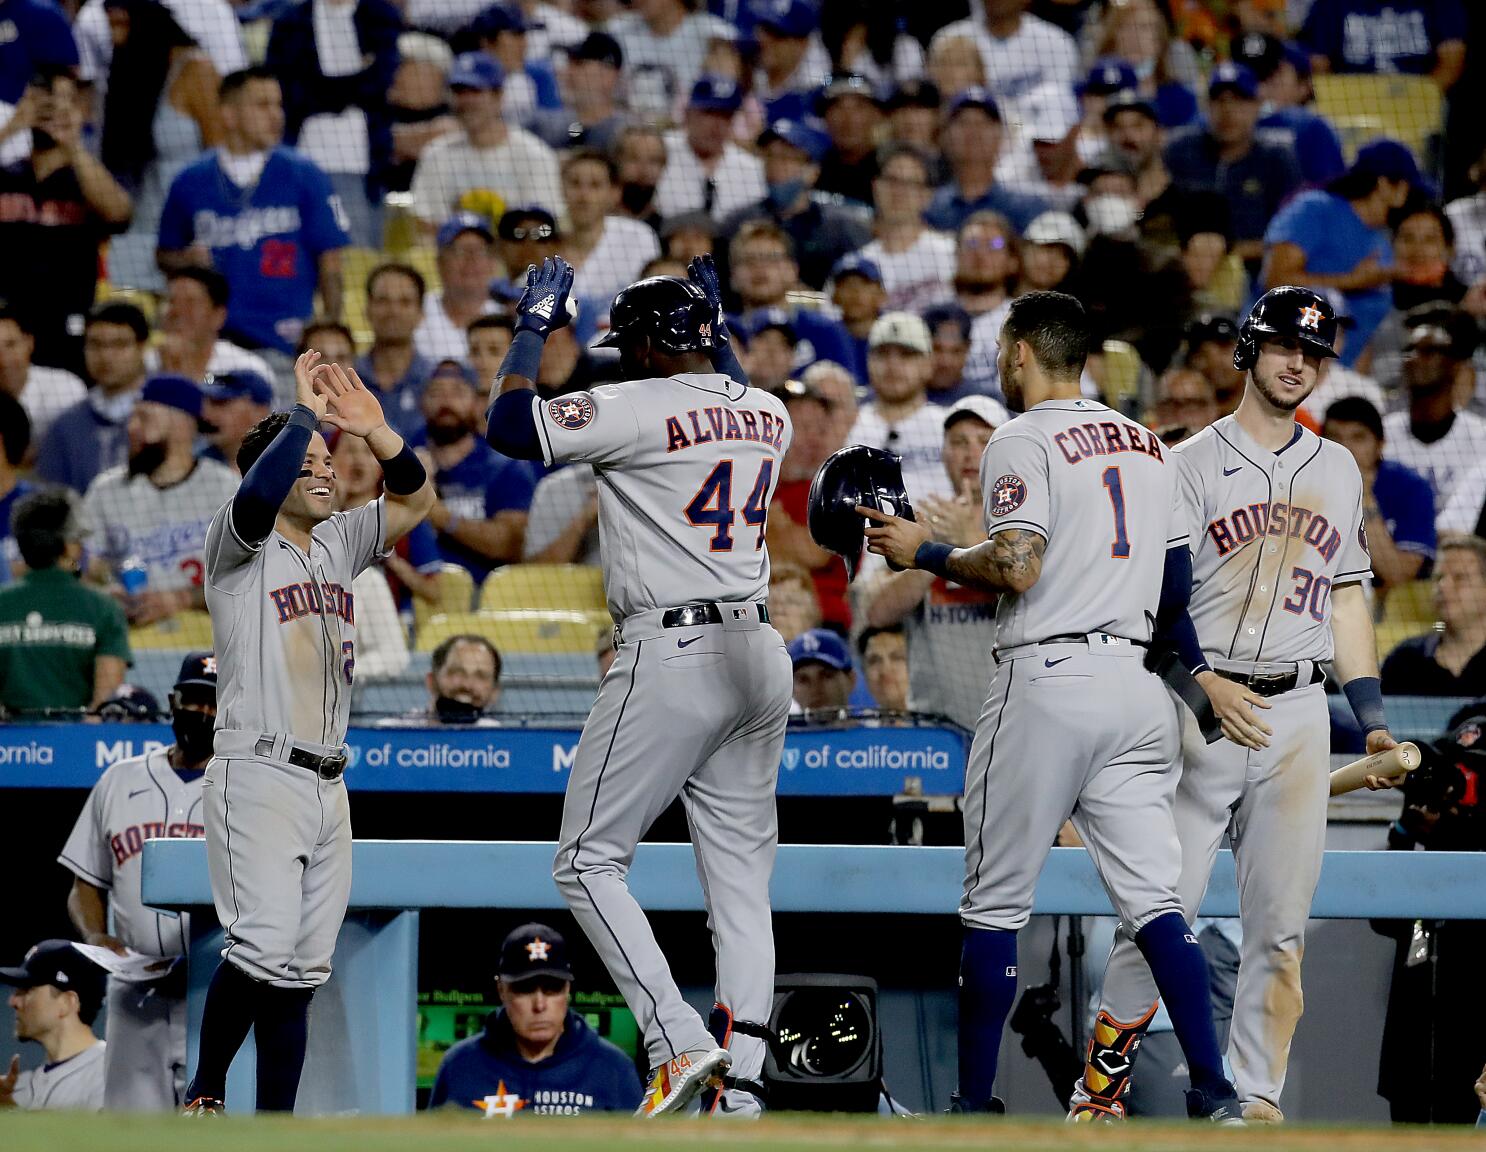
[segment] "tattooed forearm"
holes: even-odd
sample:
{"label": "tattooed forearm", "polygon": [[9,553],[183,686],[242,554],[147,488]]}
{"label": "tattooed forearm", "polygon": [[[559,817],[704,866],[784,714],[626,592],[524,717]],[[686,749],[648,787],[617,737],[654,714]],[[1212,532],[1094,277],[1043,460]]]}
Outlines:
{"label": "tattooed forearm", "polygon": [[958,549],[949,556],[947,567],[954,580],[963,585],[988,591],[1022,593],[1031,588],[1039,579],[1046,540],[1040,534],[1027,530],[1007,529],[970,549]]}

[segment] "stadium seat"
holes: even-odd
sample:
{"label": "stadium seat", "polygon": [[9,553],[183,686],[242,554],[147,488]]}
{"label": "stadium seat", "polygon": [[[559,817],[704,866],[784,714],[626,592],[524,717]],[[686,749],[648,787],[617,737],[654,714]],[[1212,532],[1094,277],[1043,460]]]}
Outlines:
{"label": "stadium seat", "polygon": [[1138,352],[1132,345],[1120,340],[1104,340],[1102,347],[1103,375],[1103,403],[1118,411],[1129,411],[1129,402],[1140,395],[1144,367]]}
{"label": "stadium seat", "polygon": [[1433,596],[1433,582],[1429,580],[1416,580],[1390,588],[1387,593],[1382,614],[1375,626],[1377,648],[1380,659],[1384,659],[1391,650],[1404,640],[1429,633],[1434,627],[1437,617]]}
{"label": "stadium seat", "polygon": [[437,598],[431,602],[415,596],[413,600],[415,628],[420,630],[434,615],[468,613],[474,605],[475,587],[473,578],[467,569],[459,565],[445,563],[440,567],[435,574]]}
{"label": "stadium seat", "polygon": [[210,649],[213,645],[210,615],[204,611],[186,611],[148,626],[130,628],[129,635],[131,649],[174,649],[182,651],[196,649]]}
{"label": "stadium seat", "polygon": [[607,617],[601,569],[590,565],[551,565],[524,564],[507,566],[494,570],[485,581],[480,591],[479,608],[484,611],[550,610],[603,614]]}
{"label": "stadium seat", "polygon": [[341,251],[343,302],[343,320],[352,332],[358,347],[364,347],[371,342],[372,336],[366,310],[367,298],[365,285],[367,276],[377,265],[388,259],[380,250],[356,247],[348,247]]}
{"label": "stadium seat", "polygon": [[483,611],[475,613],[455,613],[435,615],[418,633],[417,646],[420,651],[430,651],[451,636],[466,632],[484,635],[503,652],[546,653],[593,653],[598,632],[610,621],[606,614],[553,610]]}
{"label": "stadium seat", "polygon": [[1360,145],[1377,136],[1393,137],[1410,146],[1426,171],[1431,167],[1435,139],[1443,127],[1443,98],[1435,84],[1425,77],[1408,75],[1340,74],[1321,74],[1313,77],[1317,111],[1335,126],[1348,157],[1353,156]]}

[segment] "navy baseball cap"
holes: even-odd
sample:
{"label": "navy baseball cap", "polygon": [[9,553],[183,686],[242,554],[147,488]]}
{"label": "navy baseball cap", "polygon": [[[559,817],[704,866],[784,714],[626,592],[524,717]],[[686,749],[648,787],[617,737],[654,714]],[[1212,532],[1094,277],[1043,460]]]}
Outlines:
{"label": "navy baseball cap", "polygon": [[224,401],[245,397],[260,406],[273,406],[273,388],[269,381],[257,373],[244,370],[225,373],[208,377],[208,382],[201,387],[205,398],[214,401]]}
{"label": "navy baseball cap", "polygon": [[1433,197],[1434,183],[1423,175],[1411,150],[1400,141],[1388,138],[1378,138],[1360,147],[1349,171],[1356,173],[1362,173],[1396,181],[1403,181]]}
{"label": "navy baseball cap", "polygon": [[519,926],[506,936],[501,947],[498,970],[499,977],[509,983],[517,983],[537,977],[548,977],[568,981],[573,979],[564,937],[555,929],[547,925],[533,922]]}
{"label": "navy baseball cap", "polygon": [[619,71],[623,66],[623,53],[619,42],[610,34],[595,31],[589,33],[579,44],[568,46],[566,50],[570,60],[581,61],[596,61],[605,63]]}
{"label": "navy baseball cap", "polygon": [[733,115],[742,106],[742,94],[736,82],[724,77],[704,74],[695,84],[690,95],[688,107],[695,110]]}
{"label": "navy baseball cap", "polygon": [[1239,326],[1233,318],[1225,315],[1204,313],[1192,319],[1187,325],[1184,331],[1184,338],[1190,349],[1208,343],[1219,343],[1224,344],[1235,343],[1239,336]]}
{"label": "navy baseball cap", "polygon": [[817,662],[841,672],[851,672],[853,665],[847,644],[836,632],[826,629],[818,628],[804,632],[788,644],[787,649],[793,667],[808,662]]}
{"label": "navy baseball cap", "polygon": [[217,687],[217,659],[212,651],[195,651],[187,654],[184,658],[174,687],[179,688],[186,686],[202,686],[214,689]]}
{"label": "navy baseball cap", "polygon": [[1078,95],[1106,96],[1119,92],[1134,89],[1138,86],[1138,78],[1132,65],[1121,58],[1109,56],[1096,60],[1082,83],[1078,87]]}
{"label": "navy baseball cap", "polygon": [[806,0],[748,0],[747,10],[755,26],[761,26],[782,37],[798,39],[806,38],[819,26],[820,14],[816,5]]}
{"label": "navy baseball cap", "polygon": [[139,400],[173,408],[186,413],[198,420],[202,417],[203,389],[190,377],[173,374],[159,374],[147,379],[140,394]]}
{"label": "navy baseball cap", "polygon": [[791,343],[798,343],[798,334],[789,311],[781,307],[769,307],[749,313],[744,319],[744,325],[749,339],[755,338],[765,330],[778,330],[785,334]]}
{"label": "navy baseball cap", "polygon": [[819,164],[830,150],[831,142],[828,134],[803,121],[785,118],[772,121],[759,136],[758,143],[760,148],[775,140],[781,141],[804,153],[813,164]]}
{"label": "navy baseball cap", "polygon": [[430,374],[429,379],[445,377],[458,379],[473,389],[478,390],[479,384],[473,370],[457,359],[447,358],[438,362]]}
{"label": "navy baseball cap", "polygon": [[998,104],[987,88],[976,86],[972,86],[962,91],[952,99],[946,112],[946,122],[952,119],[961,111],[968,108],[979,108],[998,121],[1002,120]]}
{"label": "navy baseball cap", "polygon": [[103,969],[78,950],[71,941],[50,938],[37,944],[27,952],[21,965],[13,967],[0,967],[0,983],[23,989],[50,985],[62,991],[76,991],[83,1006],[84,1016],[91,1007],[95,1012],[102,1004],[106,983],[106,974]]}
{"label": "navy baseball cap", "polygon": [[514,32],[523,34],[528,31],[528,24],[524,15],[515,4],[496,3],[490,6],[478,14],[470,24],[470,30],[477,39],[492,39],[501,32]]}
{"label": "navy baseball cap", "polygon": [[503,68],[491,55],[480,51],[464,52],[454,58],[447,76],[448,87],[481,90],[499,90],[503,88],[505,76]]}
{"label": "navy baseball cap", "polygon": [[461,235],[467,232],[474,232],[484,237],[487,242],[492,242],[495,237],[488,220],[485,216],[469,211],[462,211],[454,214],[439,227],[436,238],[436,244],[439,249],[446,247]]}
{"label": "navy baseball cap", "polygon": [[830,278],[835,283],[845,277],[854,275],[863,277],[880,285],[884,284],[882,272],[877,262],[859,252],[853,252],[842,257],[832,268]]}
{"label": "navy baseball cap", "polygon": [[925,79],[911,79],[903,82],[894,89],[885,101],[886,110],[892,112],[904,108],[915,107],[938,111],[943,102],[942,94],[939,88],[933,81]]}
{"label": "navy baseball cap", "polygon": [[1137,90],[1125,90],[1112,95],[1107,103],[1103,112],[1103,118],[1106,124],[1110,123],[1121,111],[1136,111],[1154,122],[1159,122],[1159,116],[1153,100],[1141,95]]}
{"label": "navy baseball cap", "polygon": [[160,718],[161,710],[159,701],[151,692],[139,686],[123,683],[97,709],[97,714],[101,719],[126,722],[152,722]]}
{"label": "navy baseball cap", "polygon": [[952,323],[958,328],[963,339],[969,340],[972,326],[972,317],[957,301],[932,306],[922,313],[922,317],[931,334],[942,325]]}
{"label": "navy baseball cap", "polygon": [[820,91],[816,101],[817,111],[822,110],[837,99],[847,96],[858,96],[880,106],[881,101],[878,93],[869,79],[859,74],[845,73],[834,76]]}
{"label": "navy baseball cap", "polygon": [[1249,100],[1258,99],[1258,82],[1252,69],[1243,64],[1227,61],[1218,65],[1211,75],[1208,88],[1209,96],[1214,97],[1225,91],[1232,91]]}

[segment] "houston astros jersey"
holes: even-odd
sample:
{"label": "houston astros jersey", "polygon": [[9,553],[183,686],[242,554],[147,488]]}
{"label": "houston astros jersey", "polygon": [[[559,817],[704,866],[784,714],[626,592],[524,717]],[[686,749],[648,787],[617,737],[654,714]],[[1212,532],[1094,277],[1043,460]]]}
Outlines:
{"label": "houston astros jersey", "polygon": [[594,466],[598,482],[600,549],[609,609],[616,622],[646,610],[705,600],[742,601],[765,596],[770,565],[764,544],[766,515],[793,429],[782,403],[769,393],[744,386],[721,374],[705,373],[616,383],[532,403],[546,463],[586,462]]}
{"label": "houston astros jersey", "polygon": [[117,569],[127,558],[137,557],[147,568],[151,590],[170,591],[201,586],[203,579],[203,548],[211,514],[235,494],[239,481],[237,474],[221,462],[200,458],[187,478],[161,489],[144,476],[131,477],[124,466],[103,472],[89,487],[82,506],[95,533],[91,544]]}
{"label": "houston astros jersey", "polygon": [[1176,469],[1157,436],[1098,402],[1080,399],[1045,401],[996,430],[981,460],[981,480],[988,537],[1010,529],[1030,530],[1047,540],[1039,581],[1023,595],[1003,595],[998,610],[998,649],[1038,642],[1052,636],[1100,631],[1138,641],[1148,640],[1161,589],[1166,548],[1188,540],[1188,529],[1176,521]]}
{"label": "houston astros jersey", "polygon": [[1183,524],[1190,534],[1193,554],[1193,591],[1188,609],[1207,658],[1247,661],[1328,661],[1334,655],[1330,622],[1331,587],[1368,578],[1371,568],[1362,521],[1362,478],[1352,455],[1342,446],[1320,438],[1297,423],[1292,441],[1278,453],[1260,447],[1232,416],[1224,417],[1175,449]]}
{"label": "houston astros jersey", "polygon": [[343,743],[349,715],[354,674],[356,629],[353,578],[386,552],[384,501],[380,498],[363,506],[337,513],[314,527],[308,556],[275,530],[256,548],[240,541],[233,527],[230,500],[213,517],[206,539],[206,601],[212,620],[214,647],[219,662],[217,729],[258,733],[290,733],[297,742],[336,748]]}
{"label": "houston astros jersey", "polygon": [[142,904],[140,875],[143,844],[149,838],[204,838],[201,772],[186,780],[170,766],[166,749],[117,762],[108,768],[91,791],[58,859],[60,863],[85,881],[109,892],[113,935],[138,952],[161,957],[184,955],[187,946],[188,917],[160,913]]}

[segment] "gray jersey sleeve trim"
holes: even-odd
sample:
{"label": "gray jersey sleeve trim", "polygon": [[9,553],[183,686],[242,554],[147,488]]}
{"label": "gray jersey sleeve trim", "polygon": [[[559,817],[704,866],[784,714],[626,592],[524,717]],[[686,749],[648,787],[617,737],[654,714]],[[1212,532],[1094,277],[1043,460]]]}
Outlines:
{"label": "gray jersey sleeve trim", "polygon": [[111,891],[112,885],[111,880],[105,880],[92,874],[85,868],[64,854],[57,856],[57,861],[80,878],[103,890]]}

